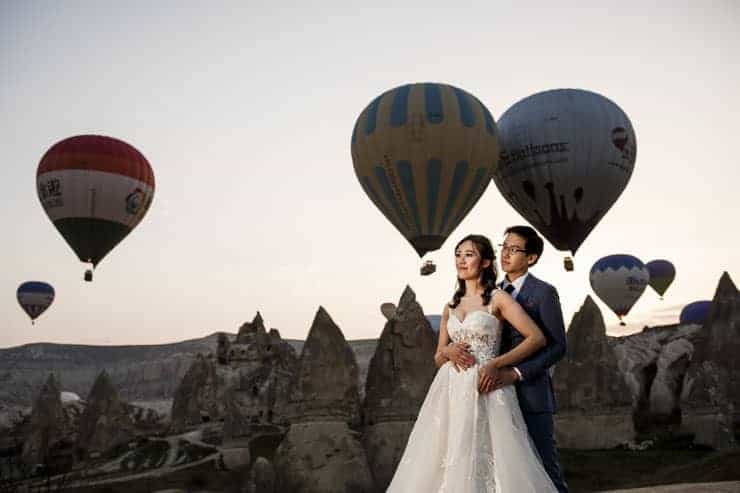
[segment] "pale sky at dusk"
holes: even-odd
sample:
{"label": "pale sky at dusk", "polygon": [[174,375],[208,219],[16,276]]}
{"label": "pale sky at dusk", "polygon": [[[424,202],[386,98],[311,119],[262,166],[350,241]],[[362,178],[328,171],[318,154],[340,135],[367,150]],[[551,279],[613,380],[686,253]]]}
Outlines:
{"label": "pale sky at dusk", "polygon": [[[323,305],[349,339],[378,337],[385,322],[378,305],[397,301],[406,285],[411,285],[427,314],[439,313],[454,289],[454,244],[467,233],[487,234],[498,244],[505,226],[524,222],[492,185],[439,251],[428,255],[439,264],[436,275],[419,277],[419,256],[365,195],[353,171],[349,140],[357,116],[378,94],[404,83],[430,81],[452,84],[478,96],[497,120],[510,105],[535,92],[564,87],[587,89],[611,98],[630,116],[637,138],[636,167],[626,190],[577,252],[575,273],[563,271],[562,256],[549,245],[534,273],[558,287],[567,324],[590,290],[587,273],[598,257],[627,252],[645,261],[665,257],[676,265],[677,277],[663,301],[649,288],[631,311],[632,331],[647,323],[673,323],[684,303],[711,298],[723,270],[740,283],[740,229],[737,225],[740,167],[735,146],[740,125],[740,2],[661,2],[659,7],[631,1],[584,7],[581,2],[544,2],[524,8],[487,1],[464,3],[407,2],[262,4],[250,2],[202,4],[179,2],[55,2],[5,1],[0,4],[0,132],[4,157],[0,178],[4,186],[0,216],[0,348],[33,342],[97,344],[154,344],[200,337],[216,331],[234,332],[259,309],[269,327],[278,328],[284,337],[304,339],[319,305]],[[36,168],[46,149],[63,138],[86,133],[109,135],[130,143],[145,155],[154,169],[157,189],[151,209],[138,227],[101,262],[92,284],[81,281],[85,268],[47,218],[36,195]],[[16,302],[16,287],[26,280],[45,280],[56,288],[56,301],[33,327]],[[609,327],[618,319],[597,299]]]}

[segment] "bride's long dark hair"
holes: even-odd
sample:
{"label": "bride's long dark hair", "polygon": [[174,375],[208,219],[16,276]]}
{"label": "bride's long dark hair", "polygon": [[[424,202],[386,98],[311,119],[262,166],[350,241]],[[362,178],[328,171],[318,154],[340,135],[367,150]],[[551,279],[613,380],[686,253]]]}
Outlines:
{"label": "bride's long dark hair", "polygon": [[[497,271],[495,263],[495,253],[491,242],[486,236],[471,234],[459,241],[455,248],[455,253],[463,242],[468,241],[472,241],[481,257],[481,264],[485,260],[489,260],[490,262],[488,267],[482,269],[480,282],[484,289],[482,296],[484,307],[490,303],[492,297],[492,293],[495,288],[497,277]],[[458,288],[454,294],[453,299],[449,304],[449,308],[456,308],[459,304],[466,291],[466,285],[464,280],[458,277]]]}

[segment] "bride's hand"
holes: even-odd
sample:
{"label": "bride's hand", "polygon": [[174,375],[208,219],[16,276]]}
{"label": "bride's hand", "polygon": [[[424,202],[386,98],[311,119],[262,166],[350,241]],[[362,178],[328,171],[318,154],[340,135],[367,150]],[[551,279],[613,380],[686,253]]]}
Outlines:
{"label": "bride's hand", "polygon": [[480,367],[479,372],[479,376],[478,389],[479,393],[486,393],[490,392],[493,388],[498,373],[498,369],[493,363],[492,361]]}
{"label": "bride's hand", "polygon": [[452,343],[445,348],[445,355],[449,361],[451,361],[456,371],[466,370],[475,364],[475,359],[470,352],[469,345],[464,343]]}

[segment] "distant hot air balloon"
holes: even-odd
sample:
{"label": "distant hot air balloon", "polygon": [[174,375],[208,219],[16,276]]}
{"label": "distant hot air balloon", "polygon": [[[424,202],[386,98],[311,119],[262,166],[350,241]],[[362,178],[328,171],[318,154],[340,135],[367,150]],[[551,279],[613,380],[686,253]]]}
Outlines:
{"label": "distant hot air balloon", "polygon": [[[155,183],[152,169],[145,157],[131,145],[114,138],[95,135],[82,135],[65,139],[52,146],[41,159],[37,172],[38,196],[45,211],[55,226],[82,262],[92,263],[94,267],[142,220],[150,205],[155,191]],[[87,272],[85,280],[92,280],[91,272]]]}
{"label": "distant hot air balloon", "polygon": [[713,302],[709,300],[703,300],[690,303],[683,308],[680,314],[679,319],[680,324],[704,324],[708,317]]}
{"label": "distant hot air balloon", "polygon": [[[629,118],[614,102],[596,93],[575,89],[558,89],[535,94],[516,103],[503,114],[498,122],[500,133],[500,160],[493,179],[501,193],[512,206],[559,250],[575,252],[622,193],[632,174],[636,155],[635,135]],[[572,260],[568,269],[570,257],[566,257],[566,270],[572,270]]]}
{"label": "distant hot air balloon", "polygon": [[629,311],[645,290],[649,281],[649,274],[643,263],[632,255],[616,254],[601,258],[592,267],[590,273],[590,283],[594,291],[598,296],[620,319],[620,325],[626,325],[622,319]]}
{"label": "distant hot air balloon", "polygon": [[434,332],[439,332],[439,330],[441,322],[441,315],[436,314],[432,314],[430,315],[426,315],[426,318],[430,324]]}
{"label": "distant hot air balloon", "polygon": [[365,192],[385,216],[411,244],[419,255],[439,249],[449,235],[474,206],[487,187],[498,160],[498,138],[496,125],[488,109],[472,95],[456,87],[434,83],[417,83],[402,86],[388,91],[375,98],[362,112],[356,122],[352,136],[351,151],[356,175]]}
{"label": "distant hot air balloon", "polygon": [[37,281],[29,281],[21,284],[17,290],[17,299],[21,307],[28,315],[31,319],[32,323],[52,304],[55,296],[55,292],[52,286],[45,282]]}
{"label": "distant hot air balloon", "polygon": [[648,269],[650,276],[650,286],[659,294],[662,300],[664,294],[673,281],[676,273],[675,268],[671,262],[661,259],[651,261],[646,264],[646,268]]}

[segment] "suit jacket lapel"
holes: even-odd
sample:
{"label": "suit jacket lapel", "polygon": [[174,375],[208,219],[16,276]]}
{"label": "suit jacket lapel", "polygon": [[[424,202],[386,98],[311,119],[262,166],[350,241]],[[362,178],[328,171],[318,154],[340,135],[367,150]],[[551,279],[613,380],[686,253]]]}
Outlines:
{"label": "suit jacket lapel", "polygon": [[524,302],[532,296],[532,291],[534,288],[537,281],[537,278],[530,273],[529,273],[522,286],[517,296],[516,300],[520,305],[524,306]]}

